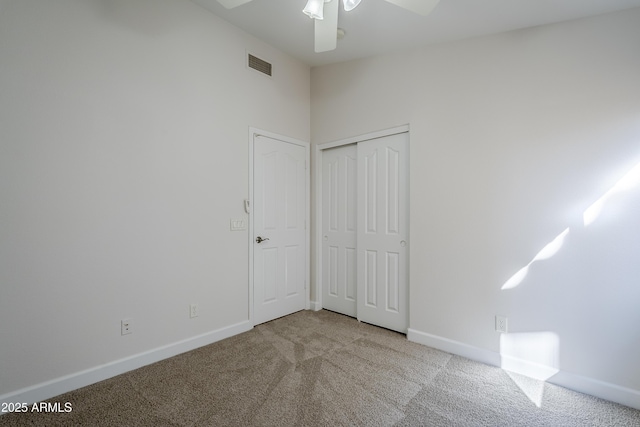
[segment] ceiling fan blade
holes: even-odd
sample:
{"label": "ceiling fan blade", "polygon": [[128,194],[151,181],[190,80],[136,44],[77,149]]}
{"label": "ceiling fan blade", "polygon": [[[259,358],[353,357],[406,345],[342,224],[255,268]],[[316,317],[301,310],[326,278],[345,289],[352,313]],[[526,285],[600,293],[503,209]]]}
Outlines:
{"label": "ceiling fan blade", "polygon": [[438,4],[440,0],[385,0],[388,2],[418,14],[425,16],[429,14]]}
{"label": "ceiling fan blade", "polygon": [[218,0],[219,3],[223,6],[228,9],[234,8],[249,2],[253,0]]}
{"label": "ceiling fan blade", "polygon": [[337,29],[339,0],[332,0],[329,2],[324,4],[324,19],[322,20],[315,19],[314,27],[315,35],[315,52],[319,53],[336,49],[337,41]]}

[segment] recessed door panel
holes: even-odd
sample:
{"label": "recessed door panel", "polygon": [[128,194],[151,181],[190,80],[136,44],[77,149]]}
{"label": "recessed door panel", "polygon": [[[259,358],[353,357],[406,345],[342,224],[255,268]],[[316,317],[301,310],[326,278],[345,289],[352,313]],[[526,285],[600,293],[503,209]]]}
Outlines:
{"label": "recessed door panel", "polygon": [[304,206],[304,201],[298,199],[303,195],[299,193],[300,185],[300,178],[299,173],[304,170],[304,164],[303,160],[297,159],[287,152],[283,157],[285,174],[284,185],[285,192],[284,197],[285,227],[289,230],[294,230],[299,228],[301,217],[298,210],[300,206]]}
{"label": "recessed door panel", "polygon": [[329,230],[333,232],[339,232],[338,221],[340,202],[338,189],[339,181],[339,158],[334,157],[331,162],[328,163],[329,187],[327,191],[329,191],[329,207],[328,214]]}
{"label": "recessed door panel", "polygon": [[364,230],[368,233],[376,233],[377,229],[378,203],[378,161],[377,150],[373,149],[364,156],[363,161],[364,168],[361,181],[361,186],[364,199],[362,206],[364,214]]}
{"label": "recessed door panel", "polygon": [[345,190],[347,194],[345,203],[346,205],[346,210],[345,212],[346,220],[345,231],[355,233],[357,232],[357,163],[356,158],[349,155],[347,155],[344,160],[345,172]]}
{"label": "recessed door panel", "polygon": [[328,260],[329,266],[329,289],[328,287],[329,296],[334,297],[338,297],[338,284],[339,280],[338,259],[339,247],[335,246],[329,246],[329,256]]}
{"label": "recessed door panel", "polygon": [[355,248],[350,248],[346,247],[344,252],[345,256],[345,284],[346,288],[345,293],[345,300],[351,301],[355,303],[357,294],[356,292],[357,282],[357,266],[356,262],[357,256],[357,252]]}
{"label": "recessed door panel", "polygon": [[261,172],[259,181],[262,185],[262,189],[264,204],[262,208],[262,221],[264,230],[273,230],[277,229],[278,212],[279,208],[277,204],[278,200],[277,194],[278,190],[277,163],[278,152],[268,152],[262,154],[260,160],[263,166]]}
{"label": "recessed door panel", "polygon": [[363,264],[364,275],[363,279],[365,292],[364,293],[365,306],[373,308],[377,308],[377,296],[378,292],[377,275],[378,268],[377,267],[377,251],[366,250],[364,256],[364,266]]}
{"label": "recessed door panel", "polygon": [[394,312],[399,312],[400,310],[399,302],[400,298],[399,257],[399,253],[386,252],[386,279],[385,283],[386,299],[386,310]]}
{"label": "recessed door panel", "polygon": [[304,280],[302,272],[303,273],[304,262],[301,258],[301,247],[298,245],[290,245],[285,248],[285,272],[284,279],[285,283],[286,297],[289,298],[300,294],[300,290],[299,283]]}
{"label": "recessed door panel", "polygon": [[278,248],[269,248],[262,251],[263,263],[264,267],[263,272],[263,280],[264,296],[261,300],[262,303],[267,303],[276,301],[277,297],[277,290],[278,274],[277,270]]}
{"label": "recessed door panel", "polygon": [[391,148],[387,148],[387,164],[385,177],[386,179],[385,187],[386,197],[385,204],[387,209],[386,216],[386,228],[387,234],[399,234],[400,208],[399,203],[400,199],[399,192],[400,175],[399,164],[399,152]]}

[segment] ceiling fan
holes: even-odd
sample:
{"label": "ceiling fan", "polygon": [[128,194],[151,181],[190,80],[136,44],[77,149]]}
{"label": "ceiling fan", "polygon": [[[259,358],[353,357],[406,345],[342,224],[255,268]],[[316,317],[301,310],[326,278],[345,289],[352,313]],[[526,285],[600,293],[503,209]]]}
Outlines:
{"label": "ceiling fan", "polygon": [[[334,50],[337,44],[338,30],[338,9],[340,0],[308,0],[303,12],[314,20],[315,42],[315,52],[322,52]],[[418,14],[426,16],[436,7],[440,0],[384,0],[390,3]],[[218,0],[219,3],[228,9],[234,8],[249,2],[253,0]],[[360,4],[361,0],[342,0],[345,11],[350,11]]]}

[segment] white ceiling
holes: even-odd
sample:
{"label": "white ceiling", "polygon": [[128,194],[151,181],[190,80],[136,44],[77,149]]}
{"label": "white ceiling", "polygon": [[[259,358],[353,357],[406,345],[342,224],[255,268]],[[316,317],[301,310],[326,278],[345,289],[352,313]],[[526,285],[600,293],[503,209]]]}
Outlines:
{"label": "white ceiling", "polygon": [[346,31],[346,37],[338,42],[337,49],[331,52],[315,53],[313,39],[314,28],[312,20],[301,12],[307,0],[255,0],[228,11],[215,0],[192,0],[223,19],[311,66],[317,66],[417,47],[430,44],[473,37],[607,13],[636,7],[640,7],[640,0],[443,0],[429,16],[422,17],[381,0],[363,0],[357,8],[349,13],[340,8],[338,25]]}

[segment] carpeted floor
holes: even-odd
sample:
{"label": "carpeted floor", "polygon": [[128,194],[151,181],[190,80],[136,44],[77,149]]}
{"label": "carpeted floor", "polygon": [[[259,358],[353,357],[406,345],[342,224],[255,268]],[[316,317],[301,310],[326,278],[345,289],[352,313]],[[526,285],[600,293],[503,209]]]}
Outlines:
{"label": "carpeted floor", "polygon": [[251,331],[54,398],[50,402],[71,403],[73,410],[68,413],[44,413],[9,414],[0,417],[1,426],[242,426],[259,425],[282,426],[390,426],[640,426],[640,411],[537,381],[407,341],[404,335],[358,322],[354,319],[326,311],[303,311],[256,327]]}

